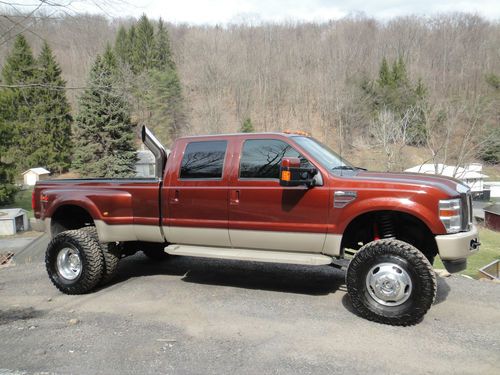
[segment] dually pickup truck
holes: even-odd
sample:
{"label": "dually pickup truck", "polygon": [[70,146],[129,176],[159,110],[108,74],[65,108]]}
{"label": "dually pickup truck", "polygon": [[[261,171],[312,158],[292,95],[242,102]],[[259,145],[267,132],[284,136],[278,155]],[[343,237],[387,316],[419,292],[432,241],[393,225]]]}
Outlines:
{"label": "dually pickup truck", "polygon": [[140,250],[151,259],[162,260],[174,255],[335,267],[346,269],[346,285],[354,308],[362,317],[386,324],[409,325],[420,321],[432,305],[436,294],[436,278],[431,264],[438,254],[449,272],[456,272],[465,269],[467,257],[478,250],[478,232],[473,223],[471,194],[467,186],[454,179],[419,174],[370,172],[353,166],[314,138],[302,134],[260,133],[186,137],[176,140],[169,155],[150,131],[143,127],[142,140],[155,156],[157,177],[150,179],[103,179],[47,180],[37,183],[33,193],[33,206],[36,218],[43,221],[52,238],[46,252],[46,267],[52,283],[65,294],[84,294],[111,279],[120,258]]}

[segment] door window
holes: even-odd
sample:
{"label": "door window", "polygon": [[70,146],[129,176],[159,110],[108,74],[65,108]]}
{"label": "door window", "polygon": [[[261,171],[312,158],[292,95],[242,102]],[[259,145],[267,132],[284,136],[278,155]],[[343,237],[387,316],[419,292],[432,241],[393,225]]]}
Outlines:
{"label": "door window", "polygon": [[278,179],[281,160],[285,157],[298,157],[301,161],[301,167],[306,168],[310,168],[313,166],[302,155],[285,142],[279,140],[267,139],[260,139],[258,140],[249,140],[245,141],[240,162],[240,178],[263,179]]}
{"label": "door window", "polygon": [[222,178],[224,161],[227,145],[227,141],[205,141],[201,142],[194,142],[187,144],[181,164],[180,177],[182,179],[218,179]]}

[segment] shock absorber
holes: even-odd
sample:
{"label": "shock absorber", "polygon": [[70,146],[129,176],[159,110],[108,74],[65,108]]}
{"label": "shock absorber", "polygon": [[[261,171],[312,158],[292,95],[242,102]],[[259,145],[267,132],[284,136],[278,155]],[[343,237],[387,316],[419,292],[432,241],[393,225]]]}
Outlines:
{"label": "shock absorber", "polygon": [[391,213],[383,213],[379,215],[378,220],[379,235],[381,239],[388,238],[394,238],[395,236],[395,231],[393,219]]}

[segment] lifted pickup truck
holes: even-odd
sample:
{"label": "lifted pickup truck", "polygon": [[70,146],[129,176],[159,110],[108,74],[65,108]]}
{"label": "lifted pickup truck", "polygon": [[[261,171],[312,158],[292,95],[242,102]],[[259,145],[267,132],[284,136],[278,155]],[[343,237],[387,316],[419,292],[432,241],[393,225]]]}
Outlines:
{"label": "lifted pickup truck", "polygon": [[51,280],[58,289],[67,294],[87,293],[113,276],[119,259],[140,250],[153,259],[166,259],[171,255],[324,266],[329,265],[347,269],[346,284],[353,306],[361,316],[379,322],[396,325],[416,324],[433,304],[436,292],[436,278],[431,264],[438,253],[450,273],[464,270],[468,256],[478,250],[478,233],[472,222],[472,205],[470,190],[458,180],[418,174],[369,172],[352,166],[327,147],[309,136],[279,133],[241,134],[189,137],[177,139],[169,155],[148,129],[142,128],[143,141],[156,157],[156,179],[109,179],[51,180],[38,182],[33,193],[33,206],[36,218],[43,220],[53,238],[46,251],[46,267]]}

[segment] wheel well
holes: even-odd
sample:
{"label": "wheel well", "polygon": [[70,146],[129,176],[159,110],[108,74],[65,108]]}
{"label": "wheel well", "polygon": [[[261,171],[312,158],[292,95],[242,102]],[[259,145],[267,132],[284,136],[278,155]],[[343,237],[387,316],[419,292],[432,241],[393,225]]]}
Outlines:
{"label": "wheel well", "polygon": [[53,214],[51,218],[51,232],[52,236],[55,236],[63,231],[77,229],[81,228],[85,226],[93,226],[94,224],[93,218],[91,216],[84,208],[74,205],[65,205],[58,208]]}
{"label": "wheel well", "polygon": [[342,251],[347,248],[357,250],[362,246],[367,243],[377,239],[390,238],[395,238],[408,243],[420,250],[429,260],[433,259],[437,253],[437,245],[433,234],[424,222],[416,217],[406,213],[397,211],[377,211],[363,214],[351,221],[344,232],[341,245]]}

